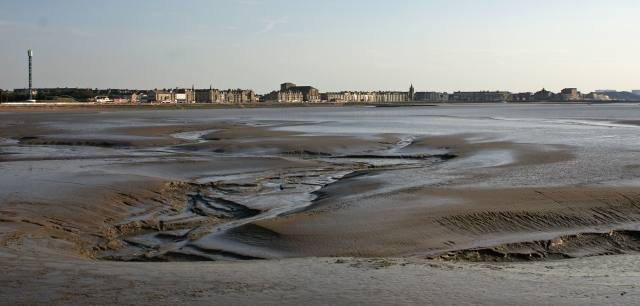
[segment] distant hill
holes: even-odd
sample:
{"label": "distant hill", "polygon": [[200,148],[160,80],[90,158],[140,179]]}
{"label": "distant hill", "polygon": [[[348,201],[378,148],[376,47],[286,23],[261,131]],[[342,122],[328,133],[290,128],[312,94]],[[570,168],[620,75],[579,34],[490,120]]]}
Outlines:
{"label": "distant hill", "polygon": [[630,92],[603,92],[602,94],[608,95],[612,100],[619,100],[636,101],[640,101],[640,95],[637,95]]}

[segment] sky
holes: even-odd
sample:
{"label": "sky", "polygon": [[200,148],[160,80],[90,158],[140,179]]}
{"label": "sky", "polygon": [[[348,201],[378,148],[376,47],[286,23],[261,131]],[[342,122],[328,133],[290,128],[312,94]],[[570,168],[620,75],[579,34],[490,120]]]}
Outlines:
{"label": "sky", "polygon": [[632,90],[640,87],[640,1],[634,0],[535,0],[234,0],[126,1],[46,0],[0,0],[0,89],[24,88],[28,86],[28,50],[33,49],[33,87],[63,87],[144,89],[186,87],[227,89],[232,88],[253,89],[258,95],[279,89],[279,84],[287,82],[317,87],[321,92],[342,91],[407,90],[412,83],[417,91],[457,91],[504,90],[514,92],[534,92],[544,88],[556,92],[566,87],[574,87],[584,93],[600,89]]}

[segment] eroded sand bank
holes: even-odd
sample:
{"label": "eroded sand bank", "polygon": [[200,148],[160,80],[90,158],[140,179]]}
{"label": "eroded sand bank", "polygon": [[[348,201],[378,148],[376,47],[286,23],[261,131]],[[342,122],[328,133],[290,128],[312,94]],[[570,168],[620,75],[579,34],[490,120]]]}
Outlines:
{"label": "eroded sand bank", "polygon": [[[343,279],[318,296],[329,302],[367,301],[370,291],[384,286],[374,280],[352,288],[338,285],[356,273],[357,279],[381,276],[380,267],[391,278],[389,287],[380,296],[390,302],[402,291],[409,295],[397,302],[470,303],[471,293],[455,291],[459,300],[439,291],[441,286],[479,285],[489,272],[514,281],[524,274],[508,273],[520,268],[532,274],[544,264],[501,264],[494,269],[468,263],[442,264],[441,259],[490,262],[570,258],[609,254],[633,253],[640,250],[640,188],[634,182],[640,171],[635,161],[624,159],[633,149],[613,152],[611,157],[625,160],[616,164],[598,163],[601,153],[589,158],[583,147],[570,142],[554,143],[518,141],[472,130],[447,134],[384,132],[349,134],[312,133],[302,131],[323,122],[193,117],[167,112],[80,113],[24,113],[2,114],[0,164],[2,179],[0,218],[3,255],[5,284],[17,291],[24,282],[15,274],[21,271],[26,275],[68,273],[78,276],[63,281],[73,284],[50,295],[16,295],[15,291],[6,291],[16,302],[43,301],[84,301],[76,295],[93,295],[77,285],[84,283],[104,289],[92,298],[105,298],[114,288],[78,275],[94,266],[96,279],[128,279],[150,297],[123,297],[122,302],[152,302],[162,296],[158,287],[177,286],[164,297],[169,301],[201,301],[214,296],[232,301],[241,293],[250,298],[274,296],[311,300],[315,294],[303,295],[300,290],[315,283],[314,276]],[[638,291],[626,281],[582,295],[583,282],[550,289],[555,281],[531,290],[531,303],[538,290],[552,290],[553,302],[603,300],[597,292],[618,297],[622,303]],[[199,268],[197,263],[169,265],[151,261],[220,261],[270,258],[266,261],[210,264],[203,270],[237,272],[264,269],[255,285],[240,276],[219,275],[209,279],[218,289],[176,284]],[[425,281],[424,275],[438,279],[429,296],[395,286],[406,281]],[[603,268],[594,273],[605,273],[610,262],[624,261],[631,280],[638,276],[630,263],[636,257],[601,257]],[[585,276],[593,258],[569,261]],[[39,286],[53,286],[63,278],[38,277]],[[527,281],[531,285],[557,276],[544,272]],[[331,299],[329,293],[359,292],[357,296]],[[488,291],[500,292],[503,281],[485,284]],[[153,281],[164,268],[170,275],[163,281]],[[97,260],[147,261],[137,265]],[[450,269],[465,271],[463,278],[455,280]],[[494,301],[511,301],[519,294],[505,295]],[[314,257],[349,257],[339,262]],[[298,281],[272,281],[296,275]],[[483,295],[485,303],[495,300],[490,295]],[[136,269],[153,269],[139,276]],[[186,288],[201,288],[188,294]]]}

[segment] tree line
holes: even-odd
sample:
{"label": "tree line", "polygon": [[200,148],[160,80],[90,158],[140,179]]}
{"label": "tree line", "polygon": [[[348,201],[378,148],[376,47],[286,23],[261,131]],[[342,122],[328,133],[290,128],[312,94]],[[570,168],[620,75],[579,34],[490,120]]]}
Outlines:
{"label": "tree line", "polygon": [[[37,91],[33,98],[37,100],[49,100],[62,96],[67,97],[71,97],[79,101],[88,101],[96,95],[91,89],[74,88],[70,88],[64,89],[52,90],[46,93],[41,91]],[[27,93],[7,91],[0,90],[0,102],[20,102],[28,100],[29,96]]]}

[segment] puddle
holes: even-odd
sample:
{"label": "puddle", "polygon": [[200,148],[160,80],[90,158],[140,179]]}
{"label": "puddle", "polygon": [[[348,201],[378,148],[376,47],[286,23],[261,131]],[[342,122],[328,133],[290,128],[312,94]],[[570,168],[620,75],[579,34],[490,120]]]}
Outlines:
{"label": "puddle", "polygon": [[213,130],[195,131],[183,132],[179,133],[175,133],[170,135],[172,137],[181,139],[197,141],[201,143],[208,141],[202,138],[204,136],[219,130],[215,129],[211,129]]}

